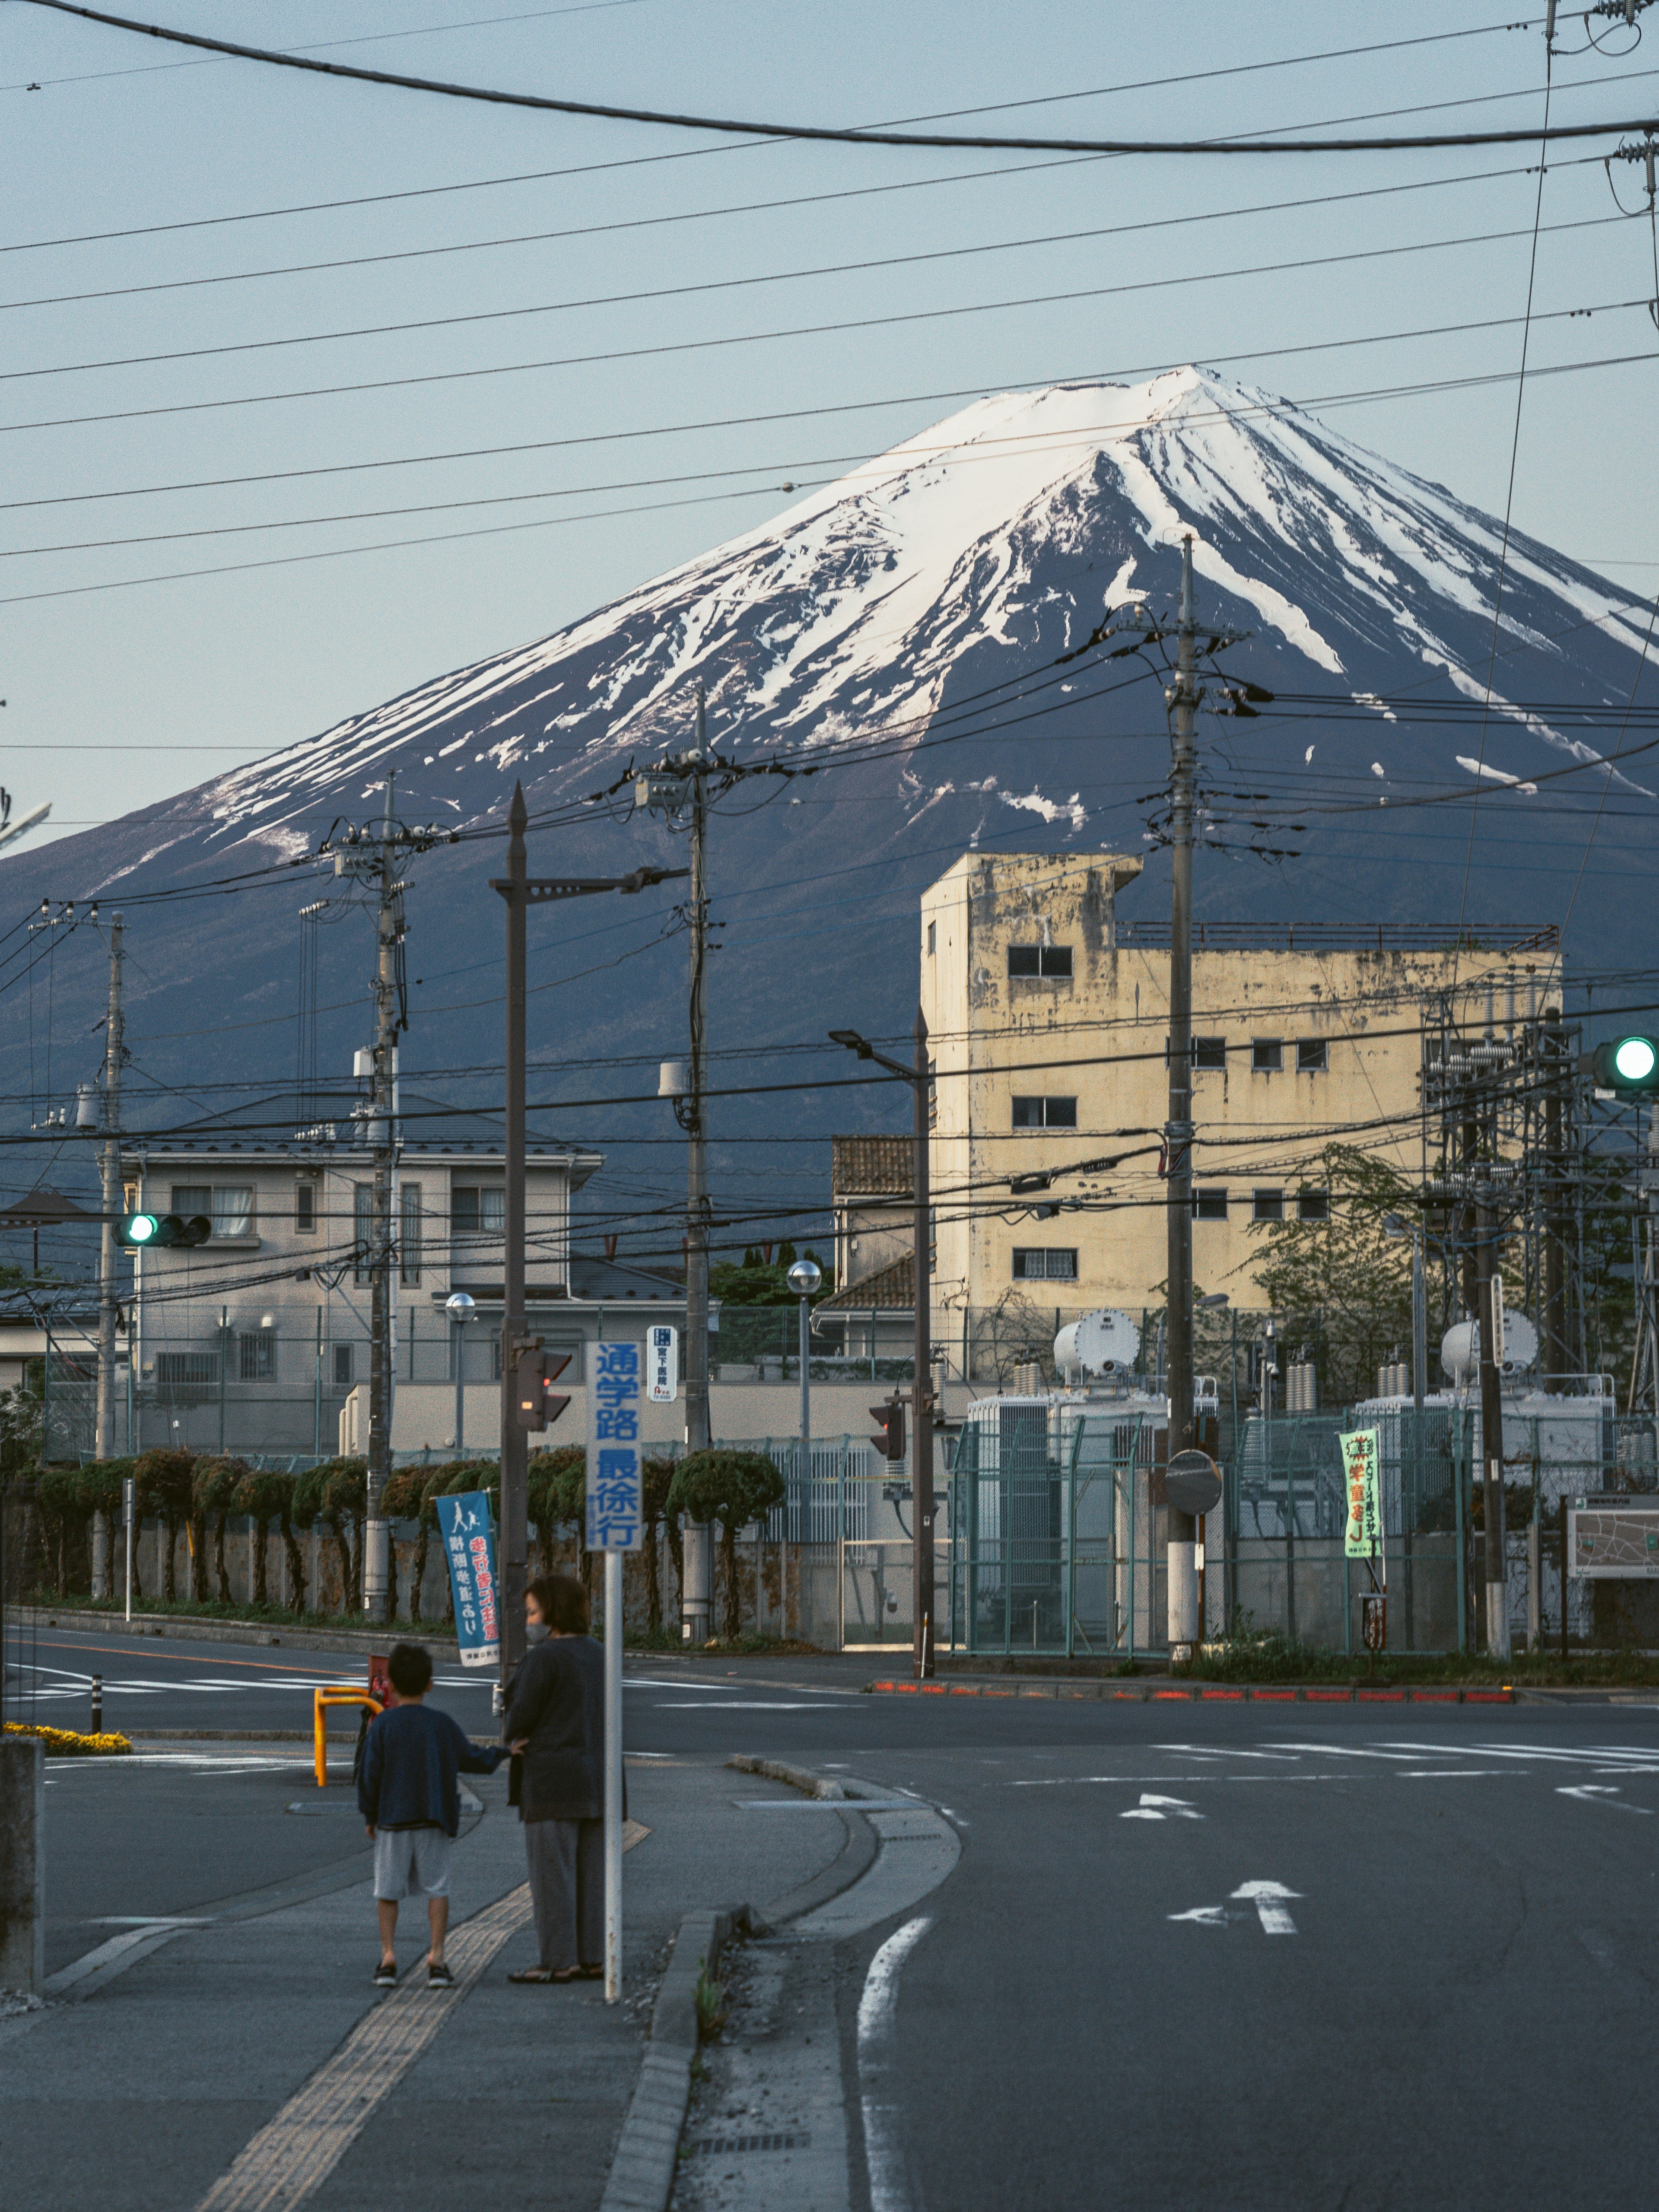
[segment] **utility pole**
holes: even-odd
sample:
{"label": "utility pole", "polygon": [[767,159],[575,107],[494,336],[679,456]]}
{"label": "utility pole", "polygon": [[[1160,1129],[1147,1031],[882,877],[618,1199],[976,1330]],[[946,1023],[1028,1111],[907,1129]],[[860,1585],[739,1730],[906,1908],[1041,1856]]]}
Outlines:
{"label": "utility pole", "polygon": [[[1184,536],[1176,680],[1171,690],[1173,757],[1170,785],[1170,834],[1173,860],[1168,1058],[1168,1115],[1165,1127],[1167,1181],[1167,1277],[1169,1422],[1165,1461],[1192,1447],[1194,1431],[1191,1149],[1192,1142],[1191,947],[1195,765],[1194,720],[1200,693],[1195,679],[1195,627],[1191,533]],[[1170,1504],[1167,1510],[1167,1621],[1172,1661],[1188,1657],[1201,1634],[1197,1609],[1195,1517]]]}
{"label": "utility pole", "polygon": [[1503,1468],[1504,1446],[1500,1364],[1503,1355],[1502,1284],[1494,1265],[1495,1217],[1489,1205],[1481,1205],[1476,1213],[1474,1249],[1480,1351],[1479,1366],[1484,1486],[1483,1512],[1487,1650],[1491,1657],[1508,1659],[1510,1653],[1504,1550]]}
{"label": "utility pole", "polygon": [[[684,1361],[687,1452],[707,1449],[710,1443],[708,1385],[708,1280],[709,1208],[703,1095],[706,1084],[705,974],[708,908],[706,867],[706,696],[701,683],[696,690],[695,752],[690,778],[691,857],[688,1090],[684,1118],[687,1133],[686,1339]],[[688,1525],[683,1538],[682,1634],[686,1641],[700,1645],[709,1638],[712,1620],[711,1544],[707,1525]]]}
{"label": "utility pole", "polygon": [[[103,1115],[104,1140],[101,1153],[102,1214],[100,1266],[100,1309],[95,1454],[100,1462],[115,1457],[116,1343],[118,1313],[116,1218],[120,1212],[120,1086],[124,1053],[123,957],[124,918],[117,912],[111,926],[109,999],[106,1028]],[[98,1596],[109,1595],[109,1530],[107,1516],[100,1512],[95,1517],[94,1536],[94,1590]]]}
{"label": "utility pole", "polygon": [[1565,1038],[1559,1007],[1546,1006],[1542,1032],[1545,1121],[1543,1357],[1545,1389],[1560,1389],[1571,1367],[1566,1304],[1565,1216],[1567,1182],[1564,1142],[1563,1096],[1568,1079]]}
{"label": "utility pole", "polygon": [[930,1073],[927,1028],[920,1004],[915,1016],[913,1091],[914,1270],[914,1383],[912,1395],[912,1477],[914,1534],[913,1668],[919,1681],[934,1673],[934,1639],[933,1439],[931,1339],[931,1211],[929,1182],[929,1120]]}
{"label": "utility pole", "polygon": [[371,1363],[366,1523],[362,1551],[363,1609],[369,1619],[385,1618],[389,1588],[389,1538],[380,1503],[390,1471],[395,1346],[392,1317],[394,1294],[393,1174],[397,1140],[395,1121],[397,1040],[402,1023],[398,982],[398,955],[404,933],[404,917],[392,820],[393,775],[388,772],[379,853],[378,957],[369,1132],[374,1155],[371,1277]]}

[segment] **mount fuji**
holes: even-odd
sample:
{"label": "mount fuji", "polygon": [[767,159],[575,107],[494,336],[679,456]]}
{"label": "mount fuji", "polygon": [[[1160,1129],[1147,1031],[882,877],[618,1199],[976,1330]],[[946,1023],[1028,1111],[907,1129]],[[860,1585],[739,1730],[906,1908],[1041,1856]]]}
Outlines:
{"label": "mount fuji", "polygon": [[[684,841],[630,807],[624,771],[690,741],[701,683],[710,744],[730,761],[814,770],[737,785],[712,817],[709,881],[722,954],[710,964],[709,1031],[721,1083],[779,1079],[784,1054],[839,1025],[907,1034],[916,994],[915,894],[966,849],[1146,852],[1146,872],[1120,904],[1125,921],[1167,917],[1167,873],[1148,830],[1169,760],[1158,655],[1111,659],[1091,639],[1109,616],[1172,612],[1184,532],[1192,533],[1200,622],[1246,636],[1217,650],[1221,674],[1275,695],[1255,720],[1200,718],[1206,818],[1196,910],[1209,921],[1552,925],[1571,911],[1569,956],[1601,969],[1651,963],[1655,921],[1627,884],[1652,864],[1659,763],[1645,755],[1647,611],[1604,580],[1419,479],[1273,395],[1189,367],[1138,385],[1085,384],[987,398],[555,635],[435,678],[262,760],[89,833],[0,861],[0,912],[16,916],[66,886],[128,915],[130,1043],[155,1085],[293,1085],[302,907],[331,891],[307,860],[334,822],[376,818],[389,771],[404,821],[498,829],[517,778],[532,810],[531,872],[606,874],[684,860]],[[685,957],[668,885],[634,900],[592,900],[532,916],[532,1097],[618,1097],[654,1089],[654,1060],[684,1048]],[[412,863],[408,896],[410,1026],[402,1061],[464,1104],[499,1095],[499,843],[466,841]],[[373,931],[365,917],[331,908],[319,934],[319,1072],[337,1079],[365,1035]],[[38,989],[33,1116],[96,1073],[106,977],[95,938],[57,956],[53,1098],[40,1097]],[[792,1130],[883,1123],[903,1103],[876,1091],[790,1102]],[[595,1141],[665,1130],[657,1108],[557,1115],[560,1131]],[[15,1128],[31,1086],[16,985],[2,1049]],[[727,1099],[714,1117],[729,1134],[775,1126],[776,1101]],[[197,1109],[158,1089],[138,1110],[172,1126]],[[1594,765],[1623,744],[1629,766]]]}

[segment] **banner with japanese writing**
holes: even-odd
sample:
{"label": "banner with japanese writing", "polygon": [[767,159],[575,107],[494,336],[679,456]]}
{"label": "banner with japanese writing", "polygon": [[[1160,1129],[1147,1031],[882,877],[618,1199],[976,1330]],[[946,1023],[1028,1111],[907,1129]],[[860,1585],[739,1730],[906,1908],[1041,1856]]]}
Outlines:
{"label": "banner with japanese writing", "polygon": [[1380,1484],[1378,1431],[1373,1429],[1339,1435],[1338,1442],[1342,1458],[1347,1518],[1345,1534],[1346,1557],[1374,1559],[1382,1551],[1383,1535]]}
{"label": "banner with japanese writing", "polygon": [[595,1344],[588,1401],[589,1410],[586,1462],[586,1548],[592,1551],[633,1552],[641,1549],[643,1539],[642,1468],[640,1419],[644,1376],[643,1346],[637,1341]]}
{"label": "banner with japanese writing", "polygon": [[495,1667],[499,1665],[500,1639],[493,1524],[489,1495],[482,1491],[439,1498],[434,1501],[452,1583],[459,1659],[464,1667]]}
{"label": "banner with japanese writing", "polygon": [[670,1324],[653,1324],[647,1331],[647,1346],[649,1400],[653,1403],[673,1403],[677,1398],[678,1381],[678,1332]]}

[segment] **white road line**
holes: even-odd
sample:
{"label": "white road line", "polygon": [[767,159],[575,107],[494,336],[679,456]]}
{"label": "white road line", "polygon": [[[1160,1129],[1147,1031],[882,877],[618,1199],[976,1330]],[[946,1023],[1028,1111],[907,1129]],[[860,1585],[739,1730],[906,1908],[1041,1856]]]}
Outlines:
{"label": "white road line", "polygon": [[1165,1796],[1142,1791],[1139,1807],[1124,1811],[1119,1817],[1127,1820],[1160,1820],[1171,1818],[1200,1820],[1206,1817],[1186,1801]]}
{"label": "white road line", "polygon": [[1244,1884],[1231,1893],[1234,1899],[1251,1900],[1255,1903],[1263,1933],[1270,1936],[1297,1934],[1294,1921],[1281,1900],[1296,1898],[1299,1894],[1276,1882],[1253,1881]]}
{"label": "white road line", "polygon": [[1555,1793],[1588,1802],[1606,1805],[1610,1809],[1620,1809],[1637,1814],[1650,1815],[1652,1808],[1624,1802],[1615,1785],[1589,1784],[1584,1785],[1559,1787]]}
{"label": "white road line", "polygon": [[1201,1747],[1182,1742],[1160,1742],[1153,1747],[1198,1757],[1249,1759],[1276,1760],[1295,1759],[1300,1752]]}
{"label": "white road line", "polygon": [[705,1700],[692,1699],[659,1704],[654,1710],[674,1711],[709,1709],[723,1711],[838,1711],[841,1708],[814,1701],[772,1701],[718,1698]]}
{"label": "white road line", "polygon": [[1286,1750],[1322,1757],[1330,1756],[1348,1759],[1392,1761],[1432,1753],[1437,1747],[1431,1745],[1415,1745],[1399,1750],[1379,1748],[1373,1749],[1340,1747],[1328,1743],[1288,1743],[1279,1747]]}
{"label": "white road line", "polygon": [[857,2012],[857,2051],[866,2155],[872,2212],[911,2212],[913,2200],[903,2145],[896,2060],[896,2015],[899,1972],[907,1956],[933,1925],[931,1916],[921,1916],[908,1923],[882,1945],[870,1963]]}

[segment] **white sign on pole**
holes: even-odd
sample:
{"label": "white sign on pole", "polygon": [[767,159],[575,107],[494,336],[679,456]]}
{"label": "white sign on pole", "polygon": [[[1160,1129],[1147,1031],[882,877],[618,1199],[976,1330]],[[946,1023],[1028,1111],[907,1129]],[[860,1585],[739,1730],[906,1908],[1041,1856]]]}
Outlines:
{"label": "white sign on pole", "polygon": [[637,1341],[596,1344],[592,1385],[590,1389],[586,1491],[587,1550],[631,1552],[641,1549],[643,1538],[642,1455],[639,1428],[644,1347]]}
{"label": "white sign on pole", "polygon": [[659,1324],[649,1327],[647,1337],[647,1395],[652,1403],[673,1403],[678,1395],[678,1330],[671,1325]]}

